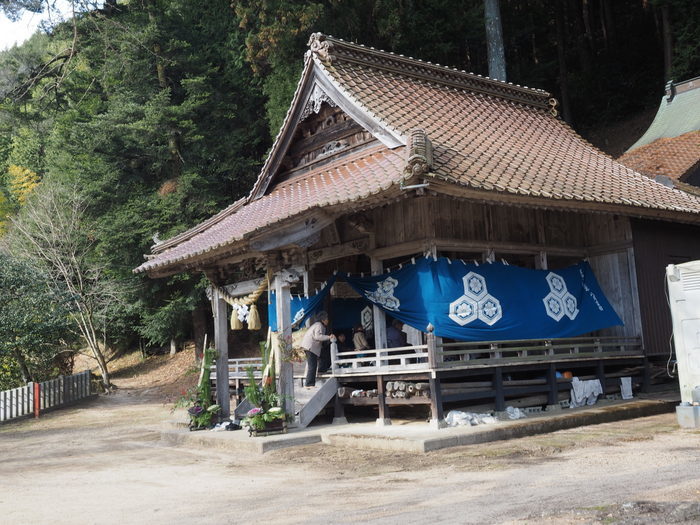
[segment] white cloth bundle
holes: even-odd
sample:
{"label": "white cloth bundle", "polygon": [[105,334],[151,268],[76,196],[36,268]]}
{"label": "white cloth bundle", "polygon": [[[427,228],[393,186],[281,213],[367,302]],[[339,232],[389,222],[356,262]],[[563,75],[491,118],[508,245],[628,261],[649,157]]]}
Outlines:
{"label": "white cloth bundle", "polygon": [[575,377],[572,380],[570,407],[573,408],[595,404],[599,395],[603,393],[602,386],[599,379],[582,381]]}

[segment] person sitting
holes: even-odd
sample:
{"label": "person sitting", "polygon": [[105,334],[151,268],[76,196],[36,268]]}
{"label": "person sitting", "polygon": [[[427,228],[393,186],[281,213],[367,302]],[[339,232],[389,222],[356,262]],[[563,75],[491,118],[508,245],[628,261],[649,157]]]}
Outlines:
{"label": "person sitting", "polygon": [[308,388],[315,386],[318,364],[318,360],[321,353],[322,345],[324,341],[334,341],[335,337],[333,334],[329,335],[324,334],[329,323],[328,315],[324,310],[317,314],[315,323],[311,325],[304,336],[301,345],[305,352],[307,359],[307,370],[305,382],[305,387]]}
{"label": "person sitting", "polygon": [[[341,332],[336,335],[337,341],[337,349],[338,353],[349,352],[353,351],[353,347],[348,343],[346,335],[344,332]],[[345,368],[351,365],[348,363],[344,363],[338,366],[342,367],[340,368]],[[349,356],[339,356],[340,359],[344,359]]]}
{"label": "person sitting", "polygon": [[[365,336],[364,328],[360,325],[356,325],[353,330],[353,345],[356,352],[364,350],[368,350],[370,346]],[[358,358],[368,357],[368,354],[357,354]],[[365,366],[367,363],[360,363],[360,366]]]}
{"label": "person sitting", "polygon": [[403,326],[403,323],[397,319],[394,319],[390,325],[387,330],[387,348],[393,348],[406,346],[406,342],[405,335],[402,330]]}

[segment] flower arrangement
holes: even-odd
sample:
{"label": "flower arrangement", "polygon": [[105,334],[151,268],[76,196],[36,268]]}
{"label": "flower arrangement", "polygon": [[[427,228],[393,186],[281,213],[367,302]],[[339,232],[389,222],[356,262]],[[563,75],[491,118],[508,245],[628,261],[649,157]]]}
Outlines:
{"label": "flower arrangement", "polygon": [[279,395],[275,392],[275,382],[268,377],[259,384],[254,376],[254,371],[252,367],[247,368],[248,383],[244,388],[245,397],[255,407],[248,411],[243,421],[243,425],[248,426],[251,434],[255,431],[264,430],[269,424],[279,420],[282,422],[286,420],[286,414],[280,404],[281,400]]}
{"label": "flower arrangement", "polygon": [[286,416],[282,408],[278,406],[274,406],[269,408],[266,412],[262,407],[256,407],[247,412],[244,423],[253,430],[263,430],[266,428],[267,424],[277,420],[285,420]]}
{"label": "flower arrangement", "polygon": [[211,385],[208,372],[211,366],[215,352],[212,348],[204,351],[200,376],[197,386],[185,392],[175,405],[175,408],[182,407],[188,407],[187,410],[190,420],[189,430],[199,430],[208,428],[212,426],[213,420],[220,410],[220,406],[216,404],[212,404]]}

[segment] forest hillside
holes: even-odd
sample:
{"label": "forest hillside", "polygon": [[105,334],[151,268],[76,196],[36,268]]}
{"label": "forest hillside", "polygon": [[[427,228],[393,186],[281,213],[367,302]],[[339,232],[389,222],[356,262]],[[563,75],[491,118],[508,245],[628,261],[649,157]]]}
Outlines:
{"label": "forest hillside", "polygon": [[[202,275],[181,275],[156,280],[131,273],[154,243],[183,231],[247,194],[283,119],[298,79],[309,35],[317,31],[359,43],[488,76],[485,6],[495,0],[207,0],[73,1],[74,17],[40,30],[27,41],[0,54],[0,390],[34,379],[43,379],[68,368],[75,349],[87,350],[96,360],[106,385],[109,381],[108,356],[122,349],[178,345],[193,337],[200,345],[210,314]],[[694,0],[498,0],[507,81],[547,90],[558,99],[562,119],[604,151],[617,156],[646,129],[669,79],[680,80],[700,75],[700,3]],[[24,11],[50,10],[52,2],[36,0],[9,0],[0,3],[0,16],[16,17]]]}

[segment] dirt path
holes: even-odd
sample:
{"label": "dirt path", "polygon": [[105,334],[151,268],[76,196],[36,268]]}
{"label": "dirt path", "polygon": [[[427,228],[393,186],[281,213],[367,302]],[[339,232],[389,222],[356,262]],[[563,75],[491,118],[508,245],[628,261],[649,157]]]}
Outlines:
{"label": "dirt path", "polygon": [[121,390],[115,395],[101,397],[82,406],[45,415],[39,421],[27,420],[0,427],[0,523],[101,523],[361,523],[579,523],[658,523],[664,521],[698,523],[700,514],[700,432],[678,429],[672,414],[558,432],[548,435],[419,455],[341,449],[319,444],[274,452],[261,456],[234,456],[222,452],[161,446],[158,431],[162,421],[171,417],[168,406],[159,404],[141,390]]}

